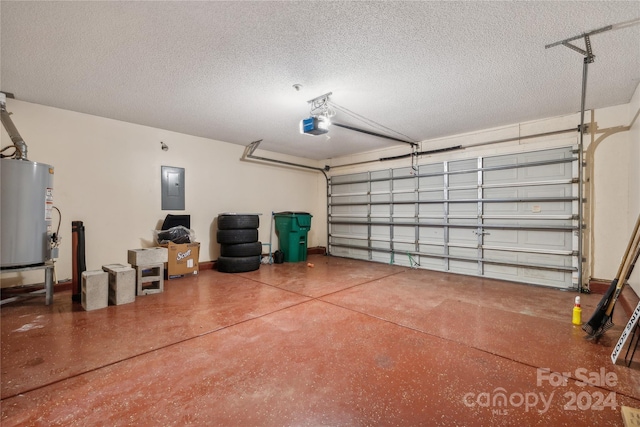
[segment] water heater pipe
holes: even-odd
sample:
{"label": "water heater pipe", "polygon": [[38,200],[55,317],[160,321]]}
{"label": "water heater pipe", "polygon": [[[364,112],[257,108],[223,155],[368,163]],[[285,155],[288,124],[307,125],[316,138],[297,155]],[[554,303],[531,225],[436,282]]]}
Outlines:
{"label": "water heater pipe", "polygon": [[0,119],[4,127],[11,139],[16,150],[13,156],[13,158],[21,160],[27,160],[27,145],[21,137],[10,116],[10,113],[6,109],[6,95],[0,92]]}

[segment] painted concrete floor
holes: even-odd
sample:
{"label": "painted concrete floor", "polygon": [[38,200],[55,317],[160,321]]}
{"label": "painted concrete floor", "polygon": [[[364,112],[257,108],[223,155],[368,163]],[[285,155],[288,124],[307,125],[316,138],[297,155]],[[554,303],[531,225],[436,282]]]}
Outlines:
{"label": "painted concrete floor", "polygon": [[[620,405],[640,408],[640,369],[635,362],[631,368],[611,364],[610,353],[628,318],[616,309],[615,326],[596,343],[585,340],[583,331],[570,323],[575,293],[538,287],[323,256],[310,256],[313,268],[303,263],[262,266],[259,271],[234,275],[202,270],[198,276],[165,282],[165,293],[138,297],[134,303],[88,312],[72,302],[70,292],[56,293],[53,306],[45,306],[40,298],[8,304],[1,307],[1,425],[119,425],[340,426],[415,425],[472,426],[514,425],[621,426]],[[601,295],[583,295],[583,321],[590,317]]]}

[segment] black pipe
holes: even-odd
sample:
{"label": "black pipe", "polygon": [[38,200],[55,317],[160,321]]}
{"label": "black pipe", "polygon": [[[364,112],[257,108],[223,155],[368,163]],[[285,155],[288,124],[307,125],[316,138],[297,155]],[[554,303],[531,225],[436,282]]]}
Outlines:
{"label": "black pipe", "polygon": [[457,150],[462,149],[461,145],[454,146],[445,148],[418,152],[395,156],[390,157],[380,158],[379,161],[387,161],[400,159],[407,158],[412,156],[416,156],[425,155],[444,152]]}
{"label": "black pipe", "polygon": [[414,142],[403,140],[389,136],[369,131],[354,127],[338,123],[332,122],[332,125],[343,128],[362,133],[378,137],[389,139],[395,141],[404,143],[409,144],[414,147],[418,146],[418,144]]}
{"label": "black pipe", "polygon": [[72,301],[77,302],[81,302],[81,288],[82,274],[86,269],[85,246],[85,236],[83,222],[81,221],[72,221],[73,259],[73,266]]}

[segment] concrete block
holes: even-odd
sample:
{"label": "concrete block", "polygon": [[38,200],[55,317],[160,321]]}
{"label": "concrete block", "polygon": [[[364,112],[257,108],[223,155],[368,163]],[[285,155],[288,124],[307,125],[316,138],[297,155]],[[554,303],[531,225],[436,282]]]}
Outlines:
{"label": "concrete block", "polygon": [[119,264],[109,264],[102,267],[104,271],[109,274],[109,303],[116,305],[120,305],[134,302],[136,294],[136,270],[127,265]]}
{"label": "concrete block", "polygon": [[108,277],[108,273],[98,270],[86,271],[82,273],[81,298],[81,303],[83,308],[88,311],[104,308],[108,306],[108,296],[109,292]]}
{"label": "concrete block", "polygon": [[150,264],[152,265],[135,266],[137,279],[137,296],[164,292],[163,291],[164,279],[164,264]]}
{"label": "concrete block", "polygon": [[154,247],[152,248],[136,249],[128,250],[128,263],[134,266],[144,266],[156,264],[165,263],[168,261],[168,250],[164,247]]}

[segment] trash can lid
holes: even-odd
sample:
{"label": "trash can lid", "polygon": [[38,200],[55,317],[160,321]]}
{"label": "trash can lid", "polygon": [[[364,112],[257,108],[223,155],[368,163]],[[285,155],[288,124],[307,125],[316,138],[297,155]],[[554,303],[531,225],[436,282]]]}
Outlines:
{"label": "trash can lid", "polygon": [[293,215],[307,215],[311,216],[312,215],[307,212],[298,212],[289,211],[285,211],[281,212],[273,213],[276,215],[288,215],[286,216]]}

